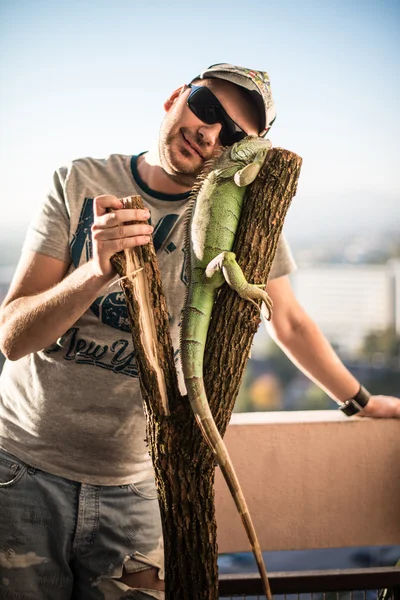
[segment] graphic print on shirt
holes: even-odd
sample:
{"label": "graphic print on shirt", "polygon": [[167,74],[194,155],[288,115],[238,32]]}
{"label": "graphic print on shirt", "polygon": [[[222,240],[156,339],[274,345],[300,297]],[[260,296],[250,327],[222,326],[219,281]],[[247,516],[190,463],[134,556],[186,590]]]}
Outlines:
{"label": "graphic print on shirt", "polygon": [[96,366],[132,377],[138,377],[138,371],[135,359],[135,354],[129,342],[123,339],[117,339],[109,345],[101,345],[93,341],[89,341],[79,336],[79,327],[71,327],[64,335],[59,338],[57,342],[45,350],[46,354],[50,355],[64,350],[64,359],[68,361],[73,361],[77,364],[92,365]]}
{"label": "graphic print on shirt", "polygon": [[[126,332],[130,332],[129,318],[124,295],[120,290],[113,292],[111,288],[107,295],[98,297],[92,304],[90,308],[101,322],[111,327]],[[82,208],[77,228],[70,244],[71,258],[76,269],[80,266],[82,255],[85,263],[92,257],[92,248],[91,227],[94,221],[93,204],[93,198],[85,198]],[[168,237],[179,218],[179,214],[172,213],[161,218],[154,227],[153,236],[153,241],[156,252],[160,250]],[[171,240],[163,251],[169,254],[173,252],[178,248]]]}

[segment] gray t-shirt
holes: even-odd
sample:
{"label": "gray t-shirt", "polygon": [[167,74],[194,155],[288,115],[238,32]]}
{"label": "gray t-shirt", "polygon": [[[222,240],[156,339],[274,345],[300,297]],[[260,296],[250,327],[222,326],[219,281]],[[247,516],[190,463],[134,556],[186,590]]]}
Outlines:
{"label": "gray t-shirt", "polygon": [[[138,483],[148,477],[152,469],[145,441],[145,421],[126,306],[122,292],[118,284],[105,287],[87,311],[50,347],[30,354],[14,362],[6,361],[0,381],[0,446],[37,468],[77,481],[100,485],[122,485],[129,482]],[[183,214],[187,206],[188,194],[168,195],[152,191],[141,181],[136,168],[136,156],[112,155],[105,159],[86,158],[75,161],[67,168],[62,168],[55,173],[52,189],[27,233],[25,248],[51,256],[68,263],[70,273],[92,257],[91,227],[93,220],[93,198],[104,193],[122,197],[140,194],[151,213],[151,222],[154,227],[153,239],[156,249],[170,317],[172,339],[179,373],[179,323],[185,295],[183,240],[184,234]],[[281,239],[271,273],[271,278],[287,274],[296,268],[285,239]]]}

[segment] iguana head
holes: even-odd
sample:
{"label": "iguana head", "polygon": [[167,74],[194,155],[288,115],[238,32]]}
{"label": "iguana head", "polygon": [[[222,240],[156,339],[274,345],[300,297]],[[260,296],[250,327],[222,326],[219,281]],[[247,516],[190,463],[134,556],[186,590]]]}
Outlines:
{"label": "iguana head", "polygon": [[230,149],[230,157],[233,161],[243,165],[243,167],[235,173],[234,178],[235,183],[240,187],[249,185],[257,176],[265,160],[268,150],[272,148],[272,144],[270,140],[254,136],[248,136],[232,145]]}
{"label": "iguana head", "polygon": [[231,159],[236,161],[243,160],[243,156],[253,157],[259,152],[266,152],[273,146],[270,140],[256,136],[250,136],[250,135],[237,142],[233,144],[230,148],[230,155]]}

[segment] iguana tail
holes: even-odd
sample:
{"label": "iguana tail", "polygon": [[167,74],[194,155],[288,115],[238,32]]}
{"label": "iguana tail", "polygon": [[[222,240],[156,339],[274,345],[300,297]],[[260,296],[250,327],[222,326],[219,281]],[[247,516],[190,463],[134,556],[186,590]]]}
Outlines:
{"label": "iguana tail", "polygon": [[272,596],[260,547],[252,520],[236,474],[225,444],[214,421],[208,402],[204,386],[203,373],[204,351],[214,298],[215,290],[208,286],[202,286],[200,290],[194,285],[187,300],[181,331],[181,353],[183,372],[189,400],[196,419],[204,438],[214,453],[233,498],[247,534],[260,574],[267,599],[271,600]]}

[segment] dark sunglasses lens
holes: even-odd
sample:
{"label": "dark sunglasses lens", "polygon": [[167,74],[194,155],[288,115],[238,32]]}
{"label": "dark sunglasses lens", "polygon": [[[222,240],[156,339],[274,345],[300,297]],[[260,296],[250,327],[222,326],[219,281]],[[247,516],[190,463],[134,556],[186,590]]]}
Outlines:
{"label": "dark sunglasses lens", "polygon": [[229,127],[227,127],[222,124],[222,128],[219,136],[222,146],[229,146],[245,138],[247,134],[241,130],[234,131]]}
{"label": "dark sunglasses lens", "polygon": [[223,146],[228,146],[244,138],[247,134],[237,126],[234,122],[228,115],[218,100],[208,88],[203,86],[192,86],[192,90],[188,98],[187,103],[192,112],[203,122],[209,124],[220,123],[222,126],[219,138]]}
{"label": "dark sunglasses lens", "polygon": [[205,87],[193,87],[187,101],[189,107],[196,116],[205,123],[211,124],[219,122],[218,116],[216,113],[218,110],[218,105],[215,103],[218,102],[211,92]]}

